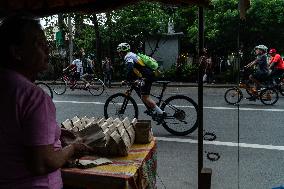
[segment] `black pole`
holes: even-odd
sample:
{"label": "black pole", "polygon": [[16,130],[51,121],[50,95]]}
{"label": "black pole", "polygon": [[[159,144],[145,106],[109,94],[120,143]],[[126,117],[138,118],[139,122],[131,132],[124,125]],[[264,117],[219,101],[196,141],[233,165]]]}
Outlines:
{"label": "black pole", "polygon": [[[201,183],[202,179],[201,178],[201,171],[203,167],[203,67],[200,63],[199,65],[198,82],[198,112],[197,116],[198,120],[198,189],[201,189]],[[201,53],[204,47],[204,9],[203,7],[199,7],[199,13],[198,17],[199,21],[199,30],[198,49],[198,56],[200,60]]]}

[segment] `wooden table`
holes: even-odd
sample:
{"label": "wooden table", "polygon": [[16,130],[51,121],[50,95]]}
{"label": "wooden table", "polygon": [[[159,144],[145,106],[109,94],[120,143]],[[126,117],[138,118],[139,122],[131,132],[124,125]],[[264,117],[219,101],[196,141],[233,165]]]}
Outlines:
{"label": "wooden table", "polygon": [[124,157],[107,158],[113,161],[113,163],[108,165],[104,165],[92,168],[85,169],[73,168],[66,168],[62,169],[62,175],[64,186],[64,188],[73,187],[85,189],[152,189],[156,189],[156,181],[157,159],[157,155],[156,148],[157,150],[156,140],[154,140],[148,144],[134,144],[131,148],[128,156]]}

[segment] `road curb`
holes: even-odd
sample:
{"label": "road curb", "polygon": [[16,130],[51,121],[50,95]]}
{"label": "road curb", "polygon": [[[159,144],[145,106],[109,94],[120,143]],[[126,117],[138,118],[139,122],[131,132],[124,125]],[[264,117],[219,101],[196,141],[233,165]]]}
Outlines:
{"label": "road curb", "polygon": [[[168,87],[198,87],[198,83],[189,83],[177,82],[173,82],[168,84]],[[235,84],[203,84],[203,87],[206,88],[227,88],[234,87],[237,85]],[[120,82],[113,82],[112,85],[112,87],[119,87],[121,86]],[[44,81],[38,80],[38,82],[44,82],[50,85],[53,82],[49,81]],[[153,83],[153,86],[161,86],[161,84],[155,83]]]}
{"label": "road curb", "polygon": [[[206,88],[227,88],[234,87],[237,85],[231,84],[204,84],[203,87]],[[198,84],[196,83],[172,83],[168,84],[168,87],[198,87]],[[120,83],[113,83],[112,86],[120,86]],[[153,86],[162,86],[159,84],[153,83]]]}

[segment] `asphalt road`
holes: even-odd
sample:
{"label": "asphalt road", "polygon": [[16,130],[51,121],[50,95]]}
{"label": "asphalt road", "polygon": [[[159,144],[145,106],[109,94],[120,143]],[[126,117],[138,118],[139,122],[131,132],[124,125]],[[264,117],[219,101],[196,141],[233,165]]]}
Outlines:
{"label": "asphalt road", "polygon": [[[283,164],[284,146],[284,115],[284,98],[280,97],[278,103],[273,106],[264,106],[260,101],[250,102],[247,100],[243,100],[239,107],[226,104],[223,97],[226,88],[204,88],[204,130],[217,134],[217,139],[212,142],[206,141],[204,145],[204,151],[219,153],[220,157],[219,161],[209,161],[204,152],[204,167],[212,168],[213,172],[212,177],[212,189],[250,189],[254,188],[261,189],[269,189],[279,186],[284,185],[284,168]],[[177,189],[193,189],[197,188],[197,168],[198,164],[197,153],[197,131],[185,137],[178,137],[170,134],[163,128],[153,123],[154,134],[158,140],[158,169],[157,184],[158,188]],[[108,96],[116,92],[123,92],[125,89],[117,88],[107,89],[105,93],[98,97],[91,96],[87,91],[68,91],[62,96],[55,95],[54,100],[57,110],[57,120],[59,123],[76,115],[81,116],[88,116],[103,117],[103,105]],[[189,96],[197,102],[197,87],[171,87],[167,89],[166,97],[175,94],[184,94]],[[140,119],[150,119],[145,115],[141,115]],[[158,88],[154,87],[153,92],[158,93]],[[142,104],[139,108],[141,113],[144,109]],[[238,127],[239,129],[239,140],[240,144],[238,148]],[[140,105],[142,101],[137,101]]]}

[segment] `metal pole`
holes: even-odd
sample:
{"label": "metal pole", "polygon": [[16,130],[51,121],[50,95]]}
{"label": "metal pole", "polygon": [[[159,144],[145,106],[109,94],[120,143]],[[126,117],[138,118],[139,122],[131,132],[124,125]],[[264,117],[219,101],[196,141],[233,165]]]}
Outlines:
{"label": "metal pole", "polygon": [[68,14],[68,21],[69,37],[69,64],[70,62],[70,65],[73,60],[73,42],[72,27],[72,23],[71,16],[72,15]]}
{"label": "metal pole", "polygon": [[[201,175],[201,171],[203,167],[203,66],[201,65],[199,65],[198,80],[198,113],[197,118],[198,116],[198,189],[201,189],[201,180],[202,182]],[[203,7],[199,7],[199,13],[198,17],[199,21],[199,31],[198,50],[198,57],[200,58],[202,50],[203,50],[204,46],[204,9]]]}

